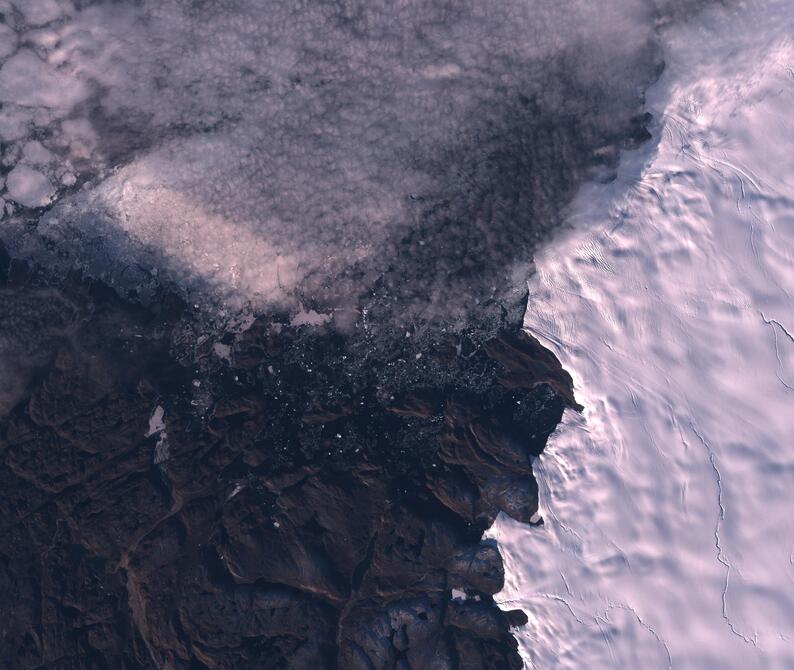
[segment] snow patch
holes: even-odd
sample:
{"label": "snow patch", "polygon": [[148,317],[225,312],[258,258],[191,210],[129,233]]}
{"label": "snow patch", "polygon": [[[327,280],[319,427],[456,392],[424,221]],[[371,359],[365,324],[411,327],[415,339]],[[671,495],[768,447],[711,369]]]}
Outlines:
{"label": "snow patch", "polygon": [[23,148],[22,153],[24,160],[33,165],[47,166],[53,159],[52,153],[48,150],[38,141],[33,140],[27,143]]}
{"label": "snow patch", "polygon": [[165,413],[163,407],[159,405],[154,410],[150,417],[148,430],[145,436],[148,437],[157,436],[153,459],[154,464],[160,464],[166,461],[170,458],[170,449],[166,429],[166,425],[164,417]]}
{"label": "snow patch", "polygon": [[225,360],[231,364],[232,362],[232,346],[219,342],[213,343],[213,351],[218,358]]}
{"label": "snow patch", "polygon": [[8,142],[22,138],[26,135],[29,121],[29,115],[20,111],[14,112],[9,105],[5,105],[0,112],[0,138],[4,142]]}
{"label": "snow patch", "polygon": [[145,436],[150,437],[166,430],[166,426],[164,419],[164,409],[162,406],[158,405],[153,411],[152,415],[150,416],[148,430]]}

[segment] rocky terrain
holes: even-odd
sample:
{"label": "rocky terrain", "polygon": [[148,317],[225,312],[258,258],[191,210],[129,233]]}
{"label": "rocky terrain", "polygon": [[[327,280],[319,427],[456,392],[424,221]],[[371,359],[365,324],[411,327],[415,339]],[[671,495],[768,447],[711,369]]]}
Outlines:
{"label": "rocky terrain", "polygon": [[613,180],[620,151],[648,140],[643,91],[663,69],[656,28],[690,2],[616,0],[593,10],[592,3],[387,2],[295,3],[280,0],[236,2],[0,0],[0,380],[0,602],[12,605],[0,628],[0,657],[12,668],[516,669],[522,667],[512,630],[528,620],[521,611],[503,612],[493,600],[506,578],[496,543],[482,539],[500,511],[523,523],[541,524],[532,464],[568,407],[577,408],[570,378],[553,355],[521,330],[534,254],[565,221],[567,207],[583,182]]}
{"label": "rocky terrain", "polygon": [[6,611],[0,634],[0,655],[9,668],[461,668],[521,668],[511,628],[527,621],[523,611],[502,612],[491,597],[503,587],[504,571],[497,547],[481,538],[500,510],[523,522],[539,523],[531,459],[540,453],[566,406],[574,406],[570,379],[553,356],[520,328],[506,310],[497,333],[483,341],[460,334],[368,338],[363,323],[358,338],[344,337],[322,325],[294,324],[279,315],[262,316],[218,338],[201,341],[186,353],[190,307],[165,293],[145,309],[96,282],[75,277],[55,289],[38,269],[2,254],[0,352],[18,387],[6,399],[0,429],[0,518],[4,540],[0,548],[0,599]]}

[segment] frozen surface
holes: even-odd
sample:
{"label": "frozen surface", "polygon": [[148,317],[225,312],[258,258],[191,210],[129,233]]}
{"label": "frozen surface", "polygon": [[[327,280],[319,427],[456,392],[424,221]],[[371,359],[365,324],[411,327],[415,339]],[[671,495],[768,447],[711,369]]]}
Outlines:
{"label": "frozen surface", "polygon": [[[463,308],[491,296],[499,282],[491,275],[478,284],[474,262],[510,279],[514,261],[517,287],[526,280],[526,258],[543,225],[552,226],[594,153],[624,133],[639,106],[639,92],[655,71],[654,25],[664,1],[612,0],[595,7],[585,0],[538,1],[362,0],[340,3],[297,3],[281,0],[67,2],[63,0],[22,0],[0,5],[0,125],[6,165],[21,163],[45,176],[58,192],[35,230],[58,255],[43,262],[80,268],[129,289],[153,281],[168,281],[197,303],[213,302],[231,310],[294,304],[295,296],[332,295],[335,308],[349,309],[372,278],[399,265],[394,282],[407,294],[398,311],[430,301],[442,312],[454,298]],[[32,228],[23,207],[40,199],[18,200],[11,190],[2,197],[22,207],[0,229],[10,246]],[[37,253],[20,243],[15,254]],[[53,159],[40,167],[44,149]]]}
{"label": "frozen surface", "polygon": [[19,164],[7,175],[6,184],[9,196],[17,202],[27,207],[40,207],[48,204],[55,193],[55,189],[45,175],[23,164]]}
{"label": "frozen surface", "polygon": [[666,33],[668,69],[648,97],[657,117],[656,146],[627,154],[616,184],[584,188],[571,211],[572,231],[538,258],[538,275],[533,279],[526,327],[550,346],[575,378],[578,400],[587,407],[583,417],[569,415],[537,465],[545,527],[531,529],[501,517],[492,531],[505,555],[508,578],[500,597],[506,606],[526,608],[531,623],[519,631],[527,668],[794,668],[794,303],[794,41],[794,3],[768,1],[714,11]]}

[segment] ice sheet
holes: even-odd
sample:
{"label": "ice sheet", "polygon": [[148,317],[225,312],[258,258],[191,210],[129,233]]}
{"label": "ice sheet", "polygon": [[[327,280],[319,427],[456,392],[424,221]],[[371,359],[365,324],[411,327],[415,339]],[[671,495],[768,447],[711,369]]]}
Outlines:
{"label": "ice sheet", "polygon": [[577,399],[587,407],[582,417],[569,414],[537,465],[545,527],[532,529],[500,517],[492,532],[505,556],[508,578],[500,598],[506,608],[521,606],[529,612],[530,624],[519,632],[528,668],[794,668],[794,303],[794,41],[794,2],[772,0],[715,10],[666,34],[668,69],[648,97],[658,119],[654,145],[626,154],[617,183],[583,189],[569,215],[574,229],[540,256],[524,325],[552,348],[575,379]]}

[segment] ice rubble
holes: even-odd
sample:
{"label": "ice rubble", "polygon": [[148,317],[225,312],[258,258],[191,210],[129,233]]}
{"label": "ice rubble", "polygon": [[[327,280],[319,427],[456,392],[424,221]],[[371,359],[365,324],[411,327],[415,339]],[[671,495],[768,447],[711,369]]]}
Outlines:
{"label": "ice rubble", "polygon": [[546,526],[528,529],[501,517],[494,529],[510,575],[500,597],[506,608],[525,606],[531,623],[519,633],[528,668],[794,668],[794,453],[791,438],[794,433],[794,128],[794,2],[770,0],[711,10],[689,25],[666,32],[668,69],[648,97],[658,117],[654,146],[626,154],[616,184],[583,188],[569,215],[574,229],[540,256],[524,325],[554,350],[575,379],[578,400],[587,407],[583,417],[569,415],[537,465]]}

